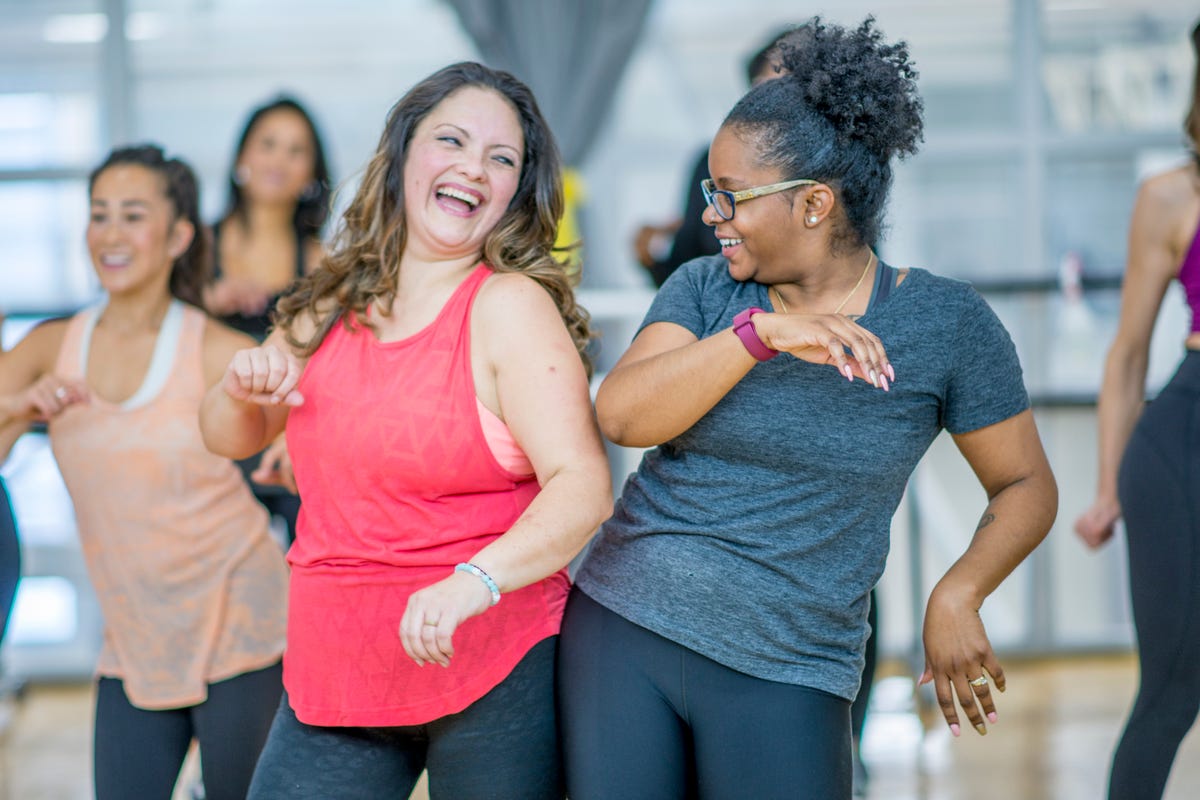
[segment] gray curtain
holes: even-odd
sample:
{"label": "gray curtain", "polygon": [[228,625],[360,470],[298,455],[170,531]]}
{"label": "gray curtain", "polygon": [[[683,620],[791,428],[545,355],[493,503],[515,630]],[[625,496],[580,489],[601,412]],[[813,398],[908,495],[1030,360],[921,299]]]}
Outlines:
{"label": "gray curtain", "polygon": [[582,162],[608,114],[619,81],[643,27],[652,0],[448,0],[488,66],[509,71],[530,86],[559,143],[565,164],[577,166]]}

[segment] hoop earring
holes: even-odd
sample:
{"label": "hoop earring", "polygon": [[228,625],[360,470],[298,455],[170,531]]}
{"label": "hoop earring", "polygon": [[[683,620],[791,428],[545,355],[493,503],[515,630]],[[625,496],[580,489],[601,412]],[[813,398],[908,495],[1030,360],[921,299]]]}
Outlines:
{"label": "hoop earring", "polygon": [[320,193],[321,185],[319,181],[314,180],[307,184],[304,188],[299,197],[300,201],[309,201],[317,198]]}

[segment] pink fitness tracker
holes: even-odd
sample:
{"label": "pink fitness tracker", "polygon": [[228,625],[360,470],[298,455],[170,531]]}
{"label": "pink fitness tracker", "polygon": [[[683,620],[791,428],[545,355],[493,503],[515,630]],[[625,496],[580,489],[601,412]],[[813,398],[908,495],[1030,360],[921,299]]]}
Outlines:
{"label": "pink fitness tracker", "polygon": [[766,361],[776,356],[780,352],[766,346],[758,335],[751,321],[752,314],[765,313],[763,309],[756,307],[750,307],[739,313],[733,318],[733,330],[747,350],[755,359],[761,362]]}

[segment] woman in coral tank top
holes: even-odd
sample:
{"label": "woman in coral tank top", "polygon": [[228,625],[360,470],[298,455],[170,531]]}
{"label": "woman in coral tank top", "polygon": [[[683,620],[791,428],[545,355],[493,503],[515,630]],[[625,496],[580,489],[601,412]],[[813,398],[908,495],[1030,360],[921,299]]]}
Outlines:
{"label": "woman in coral tank top", "polygon": [[279,306],[279,325],[262,347],[238,353],[205,401],[200,422],[210,449],[235,458],[254,452],[285,428],[302,504],[292,564],[284,696],[250,791],[253,798],[405,797],[426,768],[433,798],[557,798],[563,795],[553,684],[557,637],[568,584],[565,567],[611,509],[610,476],[587,390],[587,316],[576,306],[567,275],[551,253],[563,199],[557,148],[529,90],[512,76],[471,62],[446,67],[415,86],[394,107],[329,256]]}
{"label": "woman in coral tank top", "polygon": [[93,763],[97,799],[169,798],[192,739],[199,740],[207,798],[244,798],[282,689],[280,660],[284,645],[287,569],[281,550],[269,536],[266,511],[256,502],[233,462],[206,450],[196,417],[208,386],[219,384],[229,358],[255,341],[207,317],[198,307],[206,262],[200,229],[196,183],[190,167],[150,145],[115,150],[91,176],[87,245],[107,300],[69,318],[43,323],[0,358],[0,456],[33,420],[46,420],[55,457],[73,502],[84,555],[105,618],[104,643],[98,660]]}

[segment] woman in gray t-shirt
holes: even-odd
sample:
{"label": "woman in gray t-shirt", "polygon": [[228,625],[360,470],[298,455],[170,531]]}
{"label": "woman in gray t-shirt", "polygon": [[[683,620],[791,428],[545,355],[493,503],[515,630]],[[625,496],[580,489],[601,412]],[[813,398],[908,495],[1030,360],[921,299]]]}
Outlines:
{"label": "woman in gray t-shirt", "polygon": [[869,592],[884,568],[891,519],[915,464],[942,429],[949,431],[990,497],[970,546],[929,597],[925,623],[926,681],[932,681],[948,725],[956,736],[964,718],[982,734],[997,718],[991,687],[1004,688],[1004,676],[977,612],[983,601],[1045,536],[1056,514],[1057,492],[1033,419],[1012,340],[982,298],[966,283],[884,264],[873,254],[895,157],[913,153],[921,136],[921,105],[905,46],[885,44],[871,20],[849,31],[814,19],[783,40],[777,52],[783,75],[752,90],[731,111],[711,145],[705,219],[722,245],[721,255],[693,260],[667,280],[632,344],[600,388],[596,408],[605,435],[620,444],[650,448],[580,570],[564,623],[559,664],[569,796],[574,800],[617,797],[850,797],[850,703],[859,688]]}

